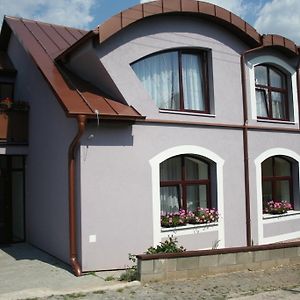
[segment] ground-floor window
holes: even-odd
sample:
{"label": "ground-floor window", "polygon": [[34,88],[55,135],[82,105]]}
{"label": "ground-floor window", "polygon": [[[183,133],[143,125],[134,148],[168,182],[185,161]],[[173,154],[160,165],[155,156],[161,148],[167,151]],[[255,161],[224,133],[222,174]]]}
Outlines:
{"label": "ground-floor window", "polygon": [[293,181],[292,166],[292,162],[285,157],[281,156],[274,156],[265,160],[262,164],[262,180],[263,202],[265,203],[272,200],[275,201],[286,201],[293,205],[294,204],[293,193]]}
{"label": "ground-floor window", "polygon": [[160,189],[161,213],[172,213],[180,211],[178,210],[194,211],[198,208],[216,208],[215,175],[215,168],[212,162],[200,156],[188,154],[190,155],[179,155],[168,159],[160,164]]}

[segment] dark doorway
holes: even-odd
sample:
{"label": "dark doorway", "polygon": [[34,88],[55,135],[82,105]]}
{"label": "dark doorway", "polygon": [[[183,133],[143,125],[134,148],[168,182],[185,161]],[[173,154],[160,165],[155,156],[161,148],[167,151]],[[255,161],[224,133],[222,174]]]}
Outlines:
{"label": "dark doorway", "polygon": [[0,155],[0,243],[20,242],[25,240],[25,225],[24,202],[24,156],[14,155]]}

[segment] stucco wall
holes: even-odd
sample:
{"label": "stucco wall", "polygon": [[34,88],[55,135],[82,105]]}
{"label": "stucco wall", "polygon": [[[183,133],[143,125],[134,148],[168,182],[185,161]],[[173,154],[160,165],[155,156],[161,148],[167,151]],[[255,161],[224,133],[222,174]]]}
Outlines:
{"label": "stucco wall", "polygon": [[[243,123],[240,54],[248,47],[229,31],[213,23],[191,15],[187,16],[164,15],[144,19],[125,29],[113,36],[102,44],[82,47],[69,62],[69,67],[82,77],[87,79],[104,90],[116,95],[116,90],[120,93],[127,103],[134,106],[141,114],[151,118],[183,120],[188,121],[195,121],[235,123]],[[209,70],[210,76],[210,95],[212,115],[200,116],[167,113],[161,114],[132,69],[130,64],[142,57],[165,49],[182,48],[195,48],[208,49],[210,54]],[[102,65],[104,66],[108,74],[102,72]]]}
{"label": "stucco wall", "polygon": [[50,253],[67,262],[69,261],[68,246],[69,241],[68,230],[68,147],[73,137],[76,133],[76,125],[75,121],[68,119],[60,105],[42,76],[20,44],[13,35],[9,45],[8,53],[18,72],[17,75],[15,89],[15,100],[28,101],[30,105],[29,130],[29,138],[28,155],[26,159],[26,240],[30,243]]}
{"label": "stucco wall", "polygon": [[[250,184],[252,236],[255,245],[256,244],[280,241],[298,237],[300,236],[300,220],[299,216],[286,215],[280,218],[280,226],[277,219],[267,220],[263,220],[261,198],[261,180],[260,173],[258,167],[265,158],[276,155],[284,155],[294,160],[299,169],[300,152],[299,141],[299,133],[251,131],[249,133],[249,162]],[[299,184],[294,180],[294,197],[296,204],[295,209],[299,210]],[[294,177],[299,180],[298,176]],[[267,239],[271,237],[274,239]]]}
{"label": "stucco wall", "polygon": [[[105,125],[101,123],[99,127],[90,125],[83,139],[80,152],[81,160],[82,243],[83,270],[114,268],[123,268],[128,262],[128,253],[143,253],[148,247],[153,245],[154,236],[161,233],[153,229],[153,221],[155,217],[153,213],[152,177],[150,160],[161,152],[174,147],[184,145],[200,146],[212,151],[221,157],[225,162],[222,175],[224,179],[224,212],[221,217],[226,219],[225,230],[225,246],[245,246],[245,216],[244,185],[240,182],[243,175],[242,136],[241,131],[203,128],[145,125],[139,125],[127,126],[123,124],[117,125]],[[210,233],[178,235],[179,242],[189,249],[212,248],[218,237],[215,232]],[[96,235],[96,242],[89,242],[90,235]]]}

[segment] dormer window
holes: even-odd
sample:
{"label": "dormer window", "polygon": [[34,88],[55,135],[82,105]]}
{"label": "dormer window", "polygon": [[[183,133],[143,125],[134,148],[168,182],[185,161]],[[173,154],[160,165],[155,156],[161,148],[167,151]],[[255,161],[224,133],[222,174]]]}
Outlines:
{"label": "dormer window", "polygon": [[209,113],[209,109],[207,73],[207,53],[204,51],[188,50],[176,50],[155,54],[142,59],[136,62],[131,65],[137,76],[153,100],[156,104],[158,108],[166,110],[185,111]]}
{"label": "dormer window", "polygon": [[287,81],[287,75],[277,68],[272,65],[259,65],[255,67],[255,81],[256,97],[257,117],[261,119],[282,120],[289,120],[288,92]]}

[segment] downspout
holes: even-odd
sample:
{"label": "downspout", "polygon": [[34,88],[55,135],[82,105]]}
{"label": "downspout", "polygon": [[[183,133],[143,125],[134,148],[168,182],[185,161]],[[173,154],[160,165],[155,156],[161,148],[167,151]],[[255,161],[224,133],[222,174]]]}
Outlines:
{"label": "downspout", "polygon": [[79,144],[80,139],[84,132],[86,124],[86,115],[78,115],[77,117],[78,129],[77,133],[70,145],[68,154],[69,170],[69,238],[70,256],[70,260],[71,266],[73,271],[76,276],[80,276],[82,274],[81,267],[78,261],[77,252],[77,243],[76,220],[76,215],[75,186],[76,168],[75,170],[76,156],[76,151]]}
{"label": "downspout", "polygon": [[264,46],[261,46],[248,50],[242,53],[241,58],[241,72],[242,86],[243,108],[243,139],[244,169],[245,191],[245,195],[246,229],[246,238],[248,247],[252,246],[251,220],[250,197],[249,169],[249,159],[248,128],[248,106],[246,86],[246,80],[245,59],[245,55],[258,50],[264,48]]}

